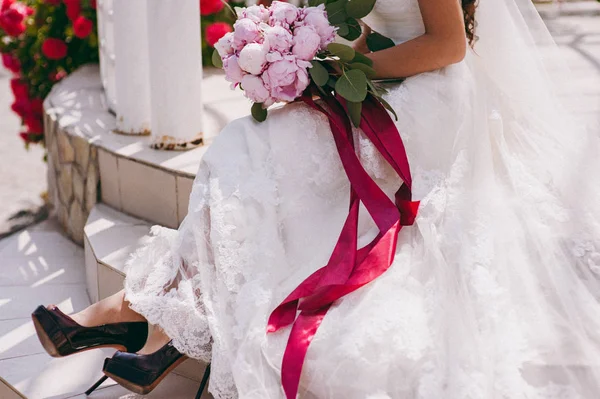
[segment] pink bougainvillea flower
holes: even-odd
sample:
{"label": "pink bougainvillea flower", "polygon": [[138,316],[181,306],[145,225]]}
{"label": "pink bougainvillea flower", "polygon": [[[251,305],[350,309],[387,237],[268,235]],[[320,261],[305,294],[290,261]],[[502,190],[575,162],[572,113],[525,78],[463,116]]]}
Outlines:
{"label": "pink bougainvillea flower", "polygon": [[217,42],[226,34],[232,31],[232,27],[229,23],[223,22],[216,22],[207,26],[205,34],[206,40],[209,45],[214,47]]}
{"label": "pink bougainvillea flower", "polygon": [[82,16],[78,16],[73,23],[73,27],[75,36],[79,38],[83,39],[87,37],[92,33],[93,27],[93,22],[90,20]]}
{"label": "pink bougainvillea flower", "polygon": [[34,13],[33,9],[18,1],[14,0],[4,0],[0,8],[0,27],[10,36],[17,37],[26,31],[26,18]]}
{"label": "pink bougainvillea flower", "polygon": [[214,14],[221,11],[224,7],[224,2],[221,0],[200,0],[200,14],[204,16]]}
{"label": "pink bougainvillea flower", "polygon": [[20,60],[11,54],[5,53],[6,54],[2,54],[2,62],[5,67],[12,72],[16,74],[20,73],[21,67]]}
{"label": "pink bougainvillea flower", "polygon": [[42,45],[42,52],[48,59],[55,60],[59,60],[66,57],[68,49],[66,44],[63,40],[55,38],[47,38]]}

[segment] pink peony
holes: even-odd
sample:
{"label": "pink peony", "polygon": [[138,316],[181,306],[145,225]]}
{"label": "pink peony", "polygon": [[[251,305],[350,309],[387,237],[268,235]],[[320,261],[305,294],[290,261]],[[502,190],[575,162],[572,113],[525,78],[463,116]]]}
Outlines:
{"label": "pink peony", "polygon": [[263,22],[266,23],[269,21],[270,11],[262,5],[253,5],[246,8],[241,9],[239,16],[241,18],[247,18],[257,23]]}
{"label": "pink peony", "polygon": [[254,102],[260,103],[264,103],[269,100],[270,94],[263,81],[260,77],[252,75],[245,75],[241,81],[242,86],[247,97]]}
{"label": "pink peony", "polygon": [[234,53],[234,49],[233,45],[234,39],[234,33],[232,32],[227,33],[216,42],[214,46],[217,51],[218,51],[219,55],[223,58]]}
{"label": "pink peony", "polygon": [[260,40],[262,36],[258,26],[255,22],[247,18],[243,18],[236,21],[234,25],[234,46],[240,47],[246,44],[256,42]]}
{"label": "pink peony", "polygon": [[266,85],[270,88],[272,97],[279,101],[293,101],[300,96],[309,84],[309,78],[307,69],[311,64],[305,61],[298,60],[293,56],[288,55],[282,60],[272,63],[267,69],[263,78]]}
{"label": "pink peony", "polygon": [[281,26],[275,26],[266,28],[264,33],[265,39],[268,44],[271,51],[276,51],[285,53],[289,52],[292,46],[293,42],[293,36],[289,30]]}
{"label": "pink peony", "polygon": [[294,33],[292,53],[299,59],[309,61],[313,59],[320,47],[321,42],[321,38],[313,26],[303,26],[295,29]]}
{"label": "pink peony", "polygon": [[235,55],[231,55],[223,60],[223,68],[226,74],[226,80],[235,84],[240,83],[242,79],[245,74],[244,72],[240,67],[238,61],[238,57]]}
{"label": "pink peony", "polygon": [[310,7],[303,9],[304,16],[301,25],[306,25],[311,26],[314,28],[321,38],[321,48],[324,48],[335,40],[335,28],[330,24],[323,3],[317,7]]}
{"label": "pink peony", "polygon": [[263,44],[257,43],[250,43],[245,46],[240,52],[238,61],[241,68],[245,71],[252,74],[256,75],[260,74],[263,70],[267,62],[266,57],[268,52],[266,48]]}
{"label": "pink peony", "polygon": [[299,11],[297,7],[291,4],[285,2],[279,1],[275,1],[270,5],[270,10],[271,16],[269,21],[271,25],[281,25],[288,26],[296,21],[299,15]]}

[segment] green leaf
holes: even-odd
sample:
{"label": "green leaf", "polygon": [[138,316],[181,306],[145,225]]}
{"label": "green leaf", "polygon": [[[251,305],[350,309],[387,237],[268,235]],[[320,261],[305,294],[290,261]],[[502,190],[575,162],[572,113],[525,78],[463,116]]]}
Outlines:
{"label": "green leaf", "polygon": [[339,0],[326,4],[326,9],[329,22],[333,25],[336,25],[344,22],[348,17],[345,8],[348,0]]}
{"label": "green leaf", "polygon": [[254,103],[251,108],[251,113],[254,119],[258,122],[263,122],[266,120],[268,112],[267,109],[263,108],[263,104],[261,103]]}
{"label": "green leaf", "polygon": [[325,4],[326,1],[324,0],[309,0],[308,3],[309,6],[314,7],[315,7],[321,4]]}
{"label": "green leaf", "polygon": [[394,109],[393,108],[387,101],[380,97],[378,99],[384,107],[394,115],[396,121],[398,121],[398,116]]}
{"label": "green leaf", "polygon": [[380,51],[389,48],[394,47],[395,43],[390,39],[376,32],[372,32],[372,33],[368,35],[366,39],[368,48],[373,52]]}
{"label": "green leaf", "polygon": [[369,66],[365,64],[356,62],[357,63],[352,63],[348,66],[352,69],[358,69],[363,71],[369,80],[370,79],[374,79],[377,75],[375,70]]}
{"label": "green leaf", "polygon": [[354,69],[355,70],[350,70],[343,74],[338,80],[335,86],[336,92],[347,100],[354,102],[361,102],[365,100],[367,93],[367,79],[365,73],[360,70]]}
{"label": "green leaf", "polygon": [[379,98],[381,97],[381,94],[379,90],[375,84],[372,81],[368,80],[367,82],[368,86],[371,90],[372,94]]}
{"label": "green leaf", "polygon": [[343,35],[338,32],[339,35],[350,41],[353,41],[357,39],[361,36],[362,32],[362,28],[357,20],[353,18],[349,18],[346,20],[346,24],[348,27],[348,33],[349,34]]}
{"label": "green leaf", "polygon": [[338,29],[336,33],[340,36],[345,38],[350,33],[350,29],[347,23],[342,23],[337,25]]}
{"label": "green leaf", "polygon": [[222,60],[217,50],[214,50],[212,54],[212,63],[215,67],[219,68],[223,68],[223,65]]}
{"label": "green leaf", "polygon": [[359,19],[363,18],[369,14],[373,10],[376,0],[350,0],[346,5],[346,12],[348,16]]}
{"label": "green leaf", "polygon": [[327,69],[318,61],[311,61],[312,66],[309,70],[312,79],[318,86],[322,86],[326,85],[329,79],[329,73]]}
{"label": "green leaf", "polygon": [[356,52],[355,56],[352,61],[353,63],[358,62],[365,64],[371,67],[373,66],[373,61],[362,53]]}
{"label": "green leaf", "polygon": [[359,127],[360,125],[362,114],[362,102],[354,102],[348,101],[347,104],[348,111],[350,118],[352,122],[355,127]]}
{"label": "green leaf", "polygon": [[338,79],[332,76],[330,76],[328,82],[327,81],[327,86],[332,87],[330,88],[335,89]]}
{"label": "green leaf", "polygon": [[356,53],[352,47],[339,43],[332,43],[327,46],[327,50],[337,57],[339,57],[341,61],[346,62],[350,62],[354,57]]}

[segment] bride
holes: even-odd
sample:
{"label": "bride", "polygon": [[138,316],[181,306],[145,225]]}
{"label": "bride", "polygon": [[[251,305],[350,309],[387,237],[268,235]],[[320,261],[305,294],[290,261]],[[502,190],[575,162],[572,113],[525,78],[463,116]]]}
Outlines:
{"label": "bride", "polygon": [[[389,84],[387,100],[398,113],[397,127],[406,147],[413,174],[413,196],[421,202],[416,222],[399,233],[395,259],[389,270],[369,284],[334,303],[312,341],[302,368],[298,396],[302,398],[437,399],[598,398],[600,394],[600,190],[597,138],[576,126],[557,102],[547,72],[557,67],[551,39],[529,0],[427,0],[379,0],[365,21],[365,35],[371,29],[395,40],[396,47],[369,54],[363,36],[355,46],[373,60],[379,78],[406,78],[402,84]],[[122,349],[105,362],[104,372],[129,389],[145,394],[186,356],[212,363],[209,391],[217,398],[283,398],[281,366],[290,328],[267,334],[268,316],[298,284],[328,261],[348,212],[349,183],[338,156],[326,117],[302,104],[293,103],[273,111],[264,124],[245,118],[229,123],[204,156],[191,195],[188,215],[178,231],[154,226],[152,242],[130,258],[124,290],[69,317],[53,306],[38,308],[33,315],[39,338],[51,355],[61,356],[105,345]],[[356,129],[357,152],[365,169],[383,190],[392,196],[400,181],[368,139]],[[368,243],[379,232],[367,212],[360,211],[359,246]],[[146,340],[147,322],[157,326]]]}

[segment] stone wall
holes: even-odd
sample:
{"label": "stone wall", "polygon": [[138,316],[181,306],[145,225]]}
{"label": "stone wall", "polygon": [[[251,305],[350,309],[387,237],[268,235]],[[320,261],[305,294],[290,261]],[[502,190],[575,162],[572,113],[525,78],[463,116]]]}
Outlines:
{"label": "stone wall", "polygon": [[77,243],[83,246],[83,230],[90,211],[98,201],[99,195],[99,172],[96,147],[89,142],[88,138],[77,134],[71,129],[60,127],[55,114],[46,108],[44,122],[45,138],[48,151],[48,186],[49,200],[59,222],[64,229],[67,235]]}

